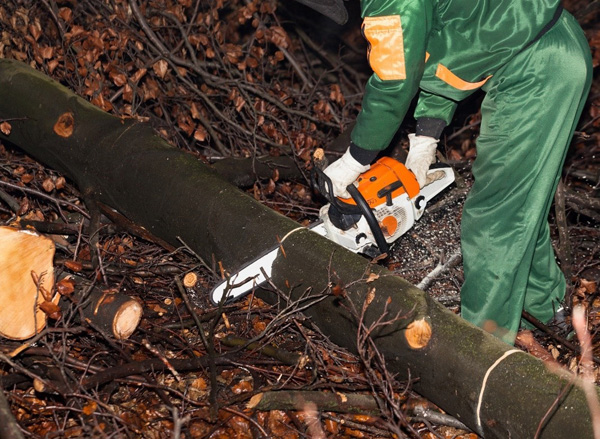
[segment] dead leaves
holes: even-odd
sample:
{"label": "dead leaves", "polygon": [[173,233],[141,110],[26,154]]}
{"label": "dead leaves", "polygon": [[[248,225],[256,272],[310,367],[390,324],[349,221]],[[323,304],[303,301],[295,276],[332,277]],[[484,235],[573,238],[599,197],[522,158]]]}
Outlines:
{"label": "dead leaves", "polygon": [[58,320],[61,318],[62,314],[60,307],[56,304],[47,300],[39,304],[39,307],[48,317],[49,318],[53,320]]}
{"label": "dead leaves", "polygon": [[55,287],[57,292],[62,296],[70,296],[74,293],[75,289],[75,283],[72,279],[68,278],[64,278],[62,279],[56,283]]}
{"label": "dead leaves", "polygon": [[283,49],[287,49],[291,46],[291,42],[290,38],[287,33],[282,27],[278,26],[273,26],[265,31],[265,36],[266,40],[274,44],[278,47]]}
{"label": "dead leaves", "polygon": [[168,62],[163,59],[160,60],[153,64],[152,68],[159,78],[164,79],[168,72]]}
{"label": "dead leaves", "polygon": [[[165,121],[159,132],[167,138],[204,148],[217,142],[228,146],[235,156],[242,144],[255,143],[262,153],[270,153],[275,145],[294,148],[303,159],[323,140],[323,127],[306,124],[299,126],[296,121],[304,117],[288,114],[288,109],[328,123],[338,123],[342,112],[355,112],[356,108],[346,102],[345,91],[339,84],[324,83],[316,93],[307,94],[296,87],[297,72],[310,70],[301,47],[275,17],[276,2],[251,1],[218,6],[220,2],[201,6],[196,16],[185,6],[190,0],[174,2],[152,2],[140,5],[143,18],[164,46],[173,50],[157,59],[148,55],[156,43],[150,41],[126,1],[116,0],[110,12],[99,10],[86,11],[87,5],[76,14],[70,3],[64,3],[51,18],[44,7],[15,8],[10,4],[0,6],[0,26],[9,30],[0,37],[0,50],[6,57],[28,61],[34,66],[73,88],[103,110],[134,118],[143,105],[144,116],[151,114]],[[67,124],[61,123],[54,131],[63,138],[72,135]],[[5,135],[10,127],[2,124],[0,129]],[[236,90],[239,83],[245,84],[244,91]],[[178,27],[187,30],[184,35],[177,31]]]}

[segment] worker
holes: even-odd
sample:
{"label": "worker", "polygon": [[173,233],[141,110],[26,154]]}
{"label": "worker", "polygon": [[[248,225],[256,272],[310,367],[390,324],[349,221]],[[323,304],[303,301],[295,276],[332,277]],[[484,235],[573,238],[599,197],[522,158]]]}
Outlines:
{"label": "worker", "polygon": [[[365,87],[365,93],[347,151],[324,171],[332,180],[335,195],[347,196],[345,188],[367,169],[380,151],[386,148],[401,124],[414,97],[418,95],[415,109],[416,131],[409,135],[409,150],[406,164],[423,187],[429,167],[435,160],[436,149],[444,128],[450,123],[458,102],[480,89],[485,92],[481,107],[480,133],[476,143],[477,156],[472,167],[474,182],[463,208],[461,224],[461,243],[464,271],[464,283],[461,290],[461,316],[513,345],[524,310],[543,322],[549,322],[565,297],[566,281],[554,258],[547,218],[570,141],[584,105],[591,84],[591,62],[590,49],[582,30],[573,16],[562,8],[559,0],[361,0],[362,32],[368,43],[368,60],[373,72]],[[343,0],[297,0],[342,24],[348,19]]]}

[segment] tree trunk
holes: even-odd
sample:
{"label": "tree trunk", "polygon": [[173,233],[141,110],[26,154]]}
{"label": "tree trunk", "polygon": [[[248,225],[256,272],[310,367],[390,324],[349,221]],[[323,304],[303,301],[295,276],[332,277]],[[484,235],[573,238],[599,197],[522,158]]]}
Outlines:
{"label": "tree trunk", "polygon": [[[528,438],[534,436],[539,424],[565,387],[569,387],[568,381],[547,370],[542,362],[525,353],[516,350],[459,318],[406,281],[296,224],[246,196],[192,156],[169,145],[153,133],[147,125],[108,115],[26,65],[0,59],[0,119],[8,120],[12,127],[10,135],[0,135],[0,139],[11,142],[36,158],[72,178],[87,197],[92,197],[112,207],[171,244],[179,245],[178,237],[206,261],[220,261],[228,271],[233,272],[266,251],[279,245],[279,240],[287,236],[281,245],[284,249],[274,262],[272,278],[274,284],[294,300],[307,293],[317,295],[328,291],[334,283],[339,296],[330,295],[305,311],[319,328],[339,345],[356,351],[357,325],[347,308],[360,309],[368,296],[369,302],[365,322],[368,326],[386,310],[390,316],[400,315],[399,319],[376,333],[376,346],[385,357],[388,371],[415,380],[414,389],[487,438]],[[570,387],[539,437],[551,439],[593,436],[590,416],[582,390]]]}

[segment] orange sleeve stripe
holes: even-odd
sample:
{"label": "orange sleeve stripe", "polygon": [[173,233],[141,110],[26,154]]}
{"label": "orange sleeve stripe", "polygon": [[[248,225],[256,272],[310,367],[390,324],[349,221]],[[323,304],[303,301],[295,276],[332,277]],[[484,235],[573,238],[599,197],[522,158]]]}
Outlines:
{"label": "orange sleeve stripe", "polygon": [[372,70],[383,80],[401,80],[406,79],[406,71],[402,28],[399,14],[390,16],[370,17],[365,17],[363,23],[363,32],[365,37],[369,43],[369,50],[368,57]]}
{"label": "orange sleeve stripe", "polygon": [[455,88],[463,91],[472,90],[479,88],[485,84],[492,76],[491,75],[481,81],[473,83],[465,81],[457,76],[453,73],[446,67],[441,64],[439,64],[437,68],[436,75],[438,78]]}

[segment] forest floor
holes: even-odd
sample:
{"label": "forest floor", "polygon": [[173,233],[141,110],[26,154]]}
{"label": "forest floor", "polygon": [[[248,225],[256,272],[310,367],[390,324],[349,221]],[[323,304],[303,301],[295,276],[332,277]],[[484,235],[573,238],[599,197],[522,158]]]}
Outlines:
{"label": "forest floor", "polygon": [[[0,225],[20,226],[66,222],[73,232],[51,235],[56,245],[55,268],[58,274],[76,274],[78,291],[92,284],[140,298],[145,312],[137,330],[126,340],[116,341],[81,322],[74,329],[69,323],[77,320],[77,307],[68,301],[59,319],[52,319],[33,344],[9,359],[10,353],[23,347],[23,342],[0,339],[0,381],[24,437],[43,438],[304,438],[474,438],[478,437],[411,390],[407,383],[395,382],[395,396],[404,418],[389,418],[357,406],[354,413],[285,407],[262,410],[252,409],[253,396],[271,391],[288,392],[298,390],[378,396],[358,357],[334,345],[300,314],[279,322],[276,309],[251,296],[227,306],[220,315],[207,297],[218,278],[184,246],[172,252],[128,229],[114,228],[106,217],[100,230],[92,230],[87,220],[64,202],[86,209],[78,187],[7,143],[0,145]],[[149,121],[164,138],[209,164],[231,157],[291,157],[298,166],[297,176],[253,175],[242,191],[304,225],[316,219],[321,202],[304,177],[314,148],[328,146],[355,118],[368,72],[364,62],[364,47],[356,20],[343,27],[321,26],[297,4],[284,6],[273,1],[196,2],[192,1],[5,1],[0,6],[0,57],[25,61],[110,113]],[[595,353],[600,353],[600,213],[600,83],[596,78],[566,161],[557,199],[549,217],[556,254],[569,283],[566,305],[584,304]],[[441,141],[440,154],[456,171],[457,183],[431,204],[422,219],[394,245],[383,265],[418,286],[438,266],[442,272],[421,286],[425,291],[454,312],[459,313],[462,270],[460,255],[460,222],[462,207],[472,183],[471,164],[476,156],[480,94],[459,107],[455,121]],[[578,343],[569,320],[567,329],[543,328],[520,340],[517,346],[577,373],[579,369]],[[129,365],[156,358],[164,362],[207,356],[207,342],[218,356],[228,351],[228,362],[190,371],[142,370],[126,376],[121,372]],[[595,67],[600,63],[600,31],[596,11],[584,1],[570,0],[565,6],[578,16],[592,47]],[[42,391],[34,384],[55,381],[59,375],[71,385],[69,394]],[[388,153],[401,156],[406,152],[405,135],[415,122],[408,120]],[[92,388],[82,385],[84,378],[102,371],[117,377]],[[183,301],[182,290],[191,297],[200,326]],[[181,281],[190,272],[198,278],[182,288]],[[99,247],[93,250],[89,239],[100,232]],[[94,251],[101,264],[92,265]]]}

